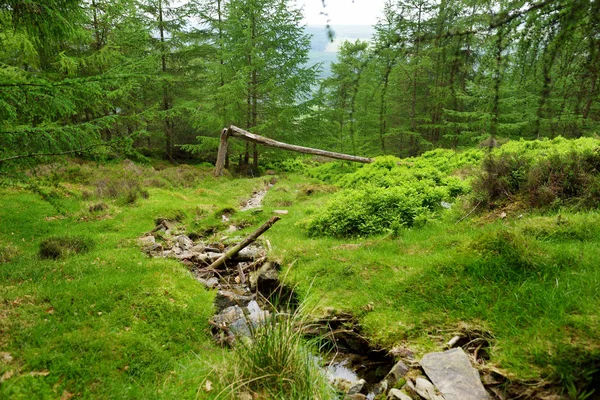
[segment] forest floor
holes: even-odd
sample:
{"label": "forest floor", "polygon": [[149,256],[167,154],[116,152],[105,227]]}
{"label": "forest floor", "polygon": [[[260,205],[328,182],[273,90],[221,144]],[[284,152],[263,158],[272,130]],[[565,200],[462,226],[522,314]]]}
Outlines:
{"label": "forest floor", "polygon": [[[141,250],[137,238],[154,228],[156,218],[177,219],[199,237],[221,238],[232,224],[244,228],[234,234],[244,236],[278,210],[289,211],[264,237],[272,247],[269,257],[281,263],[284,282],[296,287],[308,309],[325,314],[333,309],[357,316],[364,334],[380,347],[409,349],[418,358],[427,352],[440,350],[457,333],[478,332],[490,341],[487,364],[513,381],[537,386],[554,385],[565,398],[584,398],[599,386],[600,348],[600,215],[599,211],[539,213],[518,208],[476,213],[460,221],[470,210],[456,206],[439,219],[401,233],[350,239],[310,238],[304,229],[306,219],[324,207],[338,188],[302,174],[280,173],[263,200],[262,212],[239,211],[251,194],[264,188],[274,177],[213,179],[209,168],[188,166],[156,168],[126,162],[100,165],[87,162],[71,162],[38,169],[35,184],[0,187],[0,398],[183,398],[214,398],[226,383],[225,372],[232,353],[213,342],[208,321],[213,312],[214,293],[205,289],[179,261],[149,258]],[[513,261],[519,275],[505,276],[491,269],[476,242],[501,246],[500,256]],[[81,250],[76,247],[54,260],[39,248],[50,237],[78,237],[89,243]],[[522,237],[530,238],[522,245],[513,242]]]}

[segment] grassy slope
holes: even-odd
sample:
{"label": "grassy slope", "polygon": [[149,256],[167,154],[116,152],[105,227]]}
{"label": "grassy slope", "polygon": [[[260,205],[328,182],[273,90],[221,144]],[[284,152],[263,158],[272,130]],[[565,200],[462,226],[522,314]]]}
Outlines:
{"label": "grassy slope", "polygon": [[[385,346],[406,345],[418,353],[437,349],[464,325],[484,329],[494,336],[491,362],[524,380],[550,374],[568,381],[600,359],[598,350],[600,294],[600,215],[596,212],[545,216],[525,214],[522,219],[512,214],[501,220],[474,219],[455,224],[462,210],[424,228],[404,231],[400,236],[350,240],[307,237],[299,223],[325,205],[333,189],[301,175],[282,176],[266,197],[263,214],[236,213],[232,219],[255,226],[275,209],[286,209],[290,212],[265,235],[273,245],[273,254],[288,267],[286,280],[299,286],[311,305],[348,310],[358,315],[368,335]],[[211,344],[207,321],[212,311],[212,294],[199,287],[182,265],[174,261],[147,259],[139,250],[134,239],[153,227],[153,218],[182,210],[190,229],[199,231],[215,226],[223,228],[217,210],[235,206],[264,180],[216,180],[202,177],[195,188],[150,189],[150,198],[129,207],[111,203],[111,218],[80,222],[90,204],[73,196],[60,200],[70,218],[46,220],[57,212],[38,196],[24,190],[4,189],[0,192],[0,243],[16,245],[22,253],[10,263],[0,265],[0,351],[12,354],[13,362],[0,361],[0,377],[11,371],[15,374],[0,385],[0,398],[59,398],[65,391],[89,398],[199,398],[213,396],[219,388],[207,394],[202,389],[204,377],[218,382],[212,368],[229,355]],[[502,245],[503,232],[510,232],[508,247],[532,261],[531,270],[516,279],[503,276],[473,244],[482,238],[491,238],[492,245]],[[50,235],[84,234],[97,240],[93,252],[56,261],[40,260],[36,254],[40,241]],[[524,249],[510,242],[511,238],[524,243]],[[74,186],[74,193],[86,189]]]}
{"label": "grassy slope", "polygon": [[[0,356],[0,375],[6,379],[0,386],[0,398],[58,398],[69,393],[91,398],[193,398],[214,364],[223,358],[222,350],[213,345],[208,332],[208,319],[212,313],[212,294],[201,287],[184,267],[176,261],[149,259],[139,251],[136,238],[153,228],[155,217],[181,210],[192,220],[198,209],[212,210],[216,204],[233,205],[239,203],[235,193],[249,193],[258,181],[222,181],[217,183],[208,177],[203,185],[206,189],[150,190],[150,198],[126,207],[111,203],[112,218],[84,222],[77,220],[82,216],[91,216],[85,211],[89,204],[71,197],[59,201],[71,217],[55,220],[56,210],[36,195],[24,190],[4,189],[0,190],[0,242],[13,244],[21,253],[11,262],[0,265],[0,351],[10,354],[13,360],[9,363]],[[40,241],[49,235],[81,235],[93,238],[97,245],[92,252],[59,260],[41,260],[37,255]]]}
{"label": "grassy slope", "polygon": [[[437,350],[462,327],[485,329],[494,336],[491,361],[515,378],[528,379],[548,375],[568,381],[600,360],[599,344],[600,328],[598,317],[600,306],[600,216],[597,211],[575,214],[563,212],[560,217],[526,214],[520,219],[517,214],[493,221],[484,219],[455,223],[459,214],[448,215],[446,219],[419,229],[407,230],[398,238],[386,237],[350,240],[324,238],[308,240],[297,223],[325,205],[328,194],[305,195],[307,185],[302,177],[280,181],[267,198],[267,205],[276,208],[292,203],[289,216],[273,229],[274,255],[290,266],[287,280],[307,292],[315,305],[346,310],[358,314],[368,335],[385,346],[405,345],[421,354],[426,351]],[[535,259],[530,271],[517,278],[504,276],[491,270],[488,261],[472,246],[482,237],[496,239],[506,232],[513,232],[517,242],[522,240],[526,248],[525,256]]]}

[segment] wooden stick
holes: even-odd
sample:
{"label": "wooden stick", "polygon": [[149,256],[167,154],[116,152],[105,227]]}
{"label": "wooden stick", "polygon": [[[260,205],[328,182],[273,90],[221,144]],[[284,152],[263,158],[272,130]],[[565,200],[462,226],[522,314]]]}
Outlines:
{"label": "wooden stick", "polygon": [[311,148],[288,144],[280,142],[258,135],[254,134],[232,125],[229,128],[229,136],[238,137],[253,143],[255,143],[271,147],[279,148],[285,150],[309,154],[318,155],[326,157],[348,161],[366,163],[370,163],[374,160],[370,158],[355,156],[339,153],[332,152]]}
{"label": "wooden stick", "polygon": [[222,130],[220,138],[220,142],[214,174],[212,174],[216,177],[222,176],[223,171],[225,164],[227,156],[228,146],[228,139],[230,135],[230,129],[226,128]]}
{"label": "wooden stick", "polygon": [[278,216],[273,216],[266,222],[254,232],[248,236],[240,243],[229,250],[218,259],[209,266],[209,268],[215,269],[237,254],[243,249],[252,243],[261,235],[273,226],[281,218]]}
{"label": "wooden stick", "polygon": [[316,155],[353,162],[370,163],[374,160],[370,158],[355,156],[300,146],[279,142],[265,137],[251,133],[235,126],[231,125],[229,128],[225,128],[221,133],[220,142],[217,159],[213,175],[216,177],[222,176],[223,171],[226,159],[228,144],[228,140],[230,136],[240,138],[249,142],[271,147],[278,148],[284,150]]}

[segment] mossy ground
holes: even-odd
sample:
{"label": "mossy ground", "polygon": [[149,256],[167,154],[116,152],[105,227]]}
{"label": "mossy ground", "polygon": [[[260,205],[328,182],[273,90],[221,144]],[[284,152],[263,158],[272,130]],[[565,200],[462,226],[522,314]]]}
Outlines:
{"label": "mossy ground", "polygon": [[[54,178],[54,183],[39,181],[44,190],[57,192],[49,199],[30,189],[12,187],[0,189],[0,244],[11,253],[0,265],[0,351],[11,357],[0,357],[0,398],[58,398],[72,394],[84,398],[211,398],[229,383],[218,380],[232,354],[213,345],[207,322],[212,313],[212,294],[201,287],[183,265],[173,260],[150,259],[141,252],[135,239],[153,228],[156,218],[178,216],[191,232],[221,239],[228,224],[221,220],[222,209],[239,210],[240,203],[269,178],[215,180],[203,168],[183,170],[197,180],[186,186],[175,181],[153,185],[150,178],[142,186],[150,196],[130,204],[111,198],[84,195],[93,191],[93,179]],[[487,332],[492,338],[489,362],[505,371],[513,379],[551,379],[575,394],[600,361],[600,227],[600,214],[594,209],[584,212],[556,209],[543,213],[520,209],[498,219],[499,211],[472,216],[457,224],[470,209],[456,206],[420,227],[368,238],[338,239],[325,237],[309,238],[305,230],[306,220],[322,210],[337,189],[316,179],[292,173],[282,174],[267,195],[261,213],[235,211],[230,222],[246,228],[234,235],[249,233],[277,208],[290,211],[263,236],[272,246],[271,256],[282,262],[285,281],[298,287],[308,309],[324,310],[330,307],[356,314],[366,334],[381,346],[407,346],[419,355],[437,349],[465,326]],[[57,260],[42,260],[38,255],[40,243],[50,236],[86,236],[97,244],[86,254],[72,254]],[[108,205],[100,210],[90,207],[101,200]],[[121,164],[104,169],[118,175]],[[213,390],[206,392],[206,379],[213,382]]]}

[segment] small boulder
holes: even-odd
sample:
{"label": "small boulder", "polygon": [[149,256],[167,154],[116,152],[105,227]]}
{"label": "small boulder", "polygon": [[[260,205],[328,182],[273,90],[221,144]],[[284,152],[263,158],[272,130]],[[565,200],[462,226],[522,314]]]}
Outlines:
{"label": "small boulder", "polygon": [[190,238],[185,235],[180,235],[176,237],[173,239],[182,250],[188,250],[192,248],[194,244],[193,245],[193,241]]}
{"label": "small boulder", "polygon": [[154,236],[145,236],[138,238],[138,241],[139,245],[144,246],[144,247],[152,245],[156,243],[156,240]]}
{"label": "small boulder", "polygon": [[359,379],[361,380],[354,382],[350,388],[347,393],[349,395],[359,394],[363,389],[367,382],[363,379]]}
{"label": "small boulder", "polygon": [[226,327],[238,320],[244,318],[244,314],[242,308],[236,305],[236,306],[229,307],[223,310],[218,314],[213,317],[213,321],[217,326],[222,327]]}
{"label": "small boulder", "polygon": [[255,295],[243,295],[230,291],[223,290],[219,290],[215,298],[214,302],[216,310],[223,310],[229,307],[234,306],[241,306],[243,307],[247,305],[253,300],[255,299]]}
{"label": "small boulder", "polygon": [[392,368],[382,381],[380,385],[386,390],[392,388],[408,373],[409,367],[402,361],[398,361]]}
{"label": "small boulder", "polygon": [[415,391],[423,398],[427,400],[444,400],[444,397],[439,394],[433,384],[426,379],[422,377],[417,377],[415,384]]}
{"label": "small boulder", "polygon": [[219,281],[217,278],[213,277],[206,279],[201,278],[197,278],[199,282],[203,284],[206,288],[210,289],[214,289],[215,288],[219,285]]}
{"label": "small boulder", "polygon": [[426,354],[421,361],[420,364],[427,375],[442,394],[446,400],[489,400],[489,397],[480,379],[478,371],[472,367],[467,355],[462,348],[458,347],[444,352],[432,353]]}

